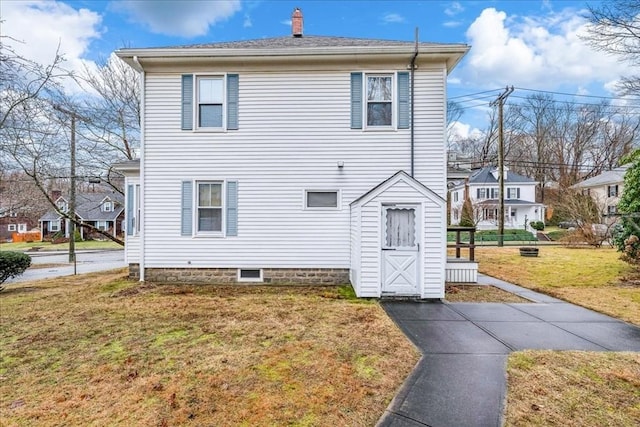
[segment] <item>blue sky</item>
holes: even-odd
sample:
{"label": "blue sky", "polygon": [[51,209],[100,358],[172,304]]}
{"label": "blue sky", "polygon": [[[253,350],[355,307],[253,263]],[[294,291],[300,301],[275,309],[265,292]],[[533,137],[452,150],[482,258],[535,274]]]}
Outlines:
{"label": "blue sky", "polygon": [[[490,99],[468,94],[492,90],[487,96],[497,95],[507,84],[518,88],[513,96],[525,96],[533,93],[525,89],[561,92],[568,94],[615,97],[614,85],[620,75],[628,71],[628,66],[601,53],[592,51],[578,36],[585,31],[587,4],[596,6],[602,2],[548,0],[544,1],[291,1],[228,0],[208,1],[131,0],[105,1],[3,0],[0,9],[3,34],[25,42],[17,48],[25,55],[43,63],[49,62],[59,42],[70,68],[80,69],[108,56],[113,50],[123,47],[154,47],[290,35],[290,15],[296,6],[304,12],[304,34],[407,40],[413,40],[415,28],[419,28],[420,42],[469,43],[471,51],[448,78],[448,93],[466,108],[460,124],[461,135],[483,126]],[[599,99],[579,97],[584,102],[593,102]]]}

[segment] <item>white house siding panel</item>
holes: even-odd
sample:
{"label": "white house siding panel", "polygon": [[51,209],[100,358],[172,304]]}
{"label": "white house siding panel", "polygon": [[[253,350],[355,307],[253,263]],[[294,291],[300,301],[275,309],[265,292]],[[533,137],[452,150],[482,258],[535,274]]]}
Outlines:
{"label": "white house siding panel", "polygon": [[[145,208],[145,247],[146,267],[343,268],[350,267],[349,203],[399,170],[410,171],[410,130],[384,131],[350,130],[350,74],[350,70],[291,73],[275,72],[239,72],[239,130],[226,132],[180,131],[181,74],[146,73],[144,166]],[[181,180],[238,180],[238,236],[225,238],[186,237],[180,235]],[[420,69],[416,75],[416,178],[444,195],[445,161],[442,68]],[[340,190],[340,210],[303,210],[304,189],[319,190]],[[337,168],[337,161],[345,162],[342,169]],[[370,260],[362,258],[363,267]]]}
{"label": "white house siding panel", "polygon": [[421,204],[423,220],[422,225],[422,234],[419,238],[422,255],[421,262],[422,270],[421,297],[430,298],[439,298],[444,296],[444,274],[446,238],[445,229],[445,207],[434,201],[423,202],[424,197],[408,184],[404,182],[399,182],[362,206],[362,235],[361,252],[362,256],[361,289],[362,296],[379,297],[381,290],[380,261],[382,236],[381,211],[382,204],[390,203]]}

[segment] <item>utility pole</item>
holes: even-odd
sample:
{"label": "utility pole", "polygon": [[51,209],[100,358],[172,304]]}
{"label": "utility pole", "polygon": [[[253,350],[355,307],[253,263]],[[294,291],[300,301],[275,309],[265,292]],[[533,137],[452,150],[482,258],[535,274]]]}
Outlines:
{"label": "utility pole", "polygon": [[499,184],[499,195],[498,242],[498,246],[502,247],[504,244],[504,224],[505,220],[504,191],[504,140],[503,117],[503,109],[505,101],[514,90],[513,86],[507,86],[504,92],[499,95],[497,99],[491,102],[489,106],[498,106],[498,122],[499,126],[498,145],[498,162]]}
{"label": "utility pole", "polygon": [[70,212],[71,218],[69,221],[69,262],[74,264],[74,275],[77,274],[77,269],[75,245],[75,237],[76,201],[76,174],[75,170],[76,164],[76,120],[79,119],[89,123],[89,119],[83,117],[72,111],[66,109],[58,105],[54,105],[54,109],[68,115],[71,119],[70,152],[70,186],[68,211]]}

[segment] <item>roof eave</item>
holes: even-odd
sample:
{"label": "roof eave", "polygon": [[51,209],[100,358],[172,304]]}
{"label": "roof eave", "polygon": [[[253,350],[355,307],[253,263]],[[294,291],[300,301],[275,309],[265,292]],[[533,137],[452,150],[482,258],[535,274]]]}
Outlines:
{"label": "roof eave", "polygon": [[[353,62],[354,57],[372,59],[390,57],[409,57],[414,54],[414,46],[347,46],[345,47],[325,47],[283,48],[260,49],[256,48],[172,48],[122,49],[115,51],[116,55],[130,65],[136,69],[139,63],[144,68],[145,64],[188,60],[195,61],[204,59],[208,61],[236,59],[268,61],[280,61],[286,58],[326,59],[331,57],[338,58],[346,57]],[[432,58],[440,58],[446,62],[448,71],[452,70],[469,50],[469,45],[453,44],[451,45],[419,45],[419,56],[428,55]]]}

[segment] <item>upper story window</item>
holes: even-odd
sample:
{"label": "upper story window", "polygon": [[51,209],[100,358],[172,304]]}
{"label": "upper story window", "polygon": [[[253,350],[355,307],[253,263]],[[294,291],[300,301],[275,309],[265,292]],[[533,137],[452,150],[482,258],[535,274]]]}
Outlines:
{"label": "upper story window", "polygon": [[507,188],[507,199],[519,199],[520,197],[520,188]]}
{"label": "upper story window", "polygon": [[208,77],[198,77],[197,106],[197,118],[198,128],[223,128],[224,86],[224,82],[222,77]]}
{"label": "upper story window", "polygon": [[453,192],[453,200],[454,202],[458,202],[459,200],[459,196],[457,191]]}
{"label": "upper story window", "polygon": [[8,231],[16,231],[17,227],[16,229],[16,224],[8,224]]}
{"label": "upper story window", "polygon": [[608,192],[608,197],[617,197],[618,195],[618,185],[610,185],[609,184],[607,194]]}
{"label": "upper story window", "polygon": [[617,213],[617,206],[613,205],[609,205],[608,207],[607,205],[607,214],[610,215],[616,215]]}
{"label": "upper story window", "polygon": [[103,213],[104,212],[109,212],[113,211],[113,202],[109,201],[105,201],[102,206]]}
{"label": "upper story window", "polygon": [[58,208],[61,212],[66,213],[68,212],[68,205],[67,201],[63,199],[59,199],[56,203],[56,204]]}
{"label": "upper story window", "polygon": [[404,72],[370,73],[355,72],[351,73],[351,129],[383,130],[410,129],[410,87],[409,72]]}
{"label": "upper story window", "polygon": [[182,76],[181,117],[181,129],[186,130],[205,130],[222,131],[238,129],[239,101],[239,74],[230,74],[215,76],[195,76],[191,74],[186,74]]}
{"label": "upper story window", "polygon": [[367,95],[366,116],[367,114],[367,127],[391,127],[393,124],[393,80],[392,75],[367,75],[366,85]]}

